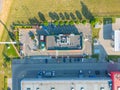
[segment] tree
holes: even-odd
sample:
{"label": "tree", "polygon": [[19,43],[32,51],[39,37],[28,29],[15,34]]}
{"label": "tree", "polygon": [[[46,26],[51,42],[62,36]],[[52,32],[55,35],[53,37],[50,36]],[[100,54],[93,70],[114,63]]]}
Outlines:
{"label": "tree", "polygon": [[74,21],[72,19],[69,23],[70,25],[74,25]]}
{"label": "tree", "polygon": [[65,24],[63,23],[65,22],[61,21],[59,22],[60,26],[63,26]]}
{"label": "tree", "polygon": [[64,21],[65,26],[66,25],[69,25],[69,22],[68,21]]}
{"label": "tree", "polygon": [[35,35],[31,36],[31,39],[34,40],[35,36],[33,36]]}
{"label": "tree", "polygon": [[59,22],[58,21],[54,21],[54,23],[57,27],[59,24]]}
{"label": "tree", "polygon": [[81,22],[78,20],[76,20],[75,23],[78,24]]}
{"label": "tree", "polygon": [[46,26],[48,26],[49,25],[48,21],[45,21],[42,23]]}
{"label": "tree", "polygon": [[82,24],[86,24],[88,22],[86,20],[82,20]]}

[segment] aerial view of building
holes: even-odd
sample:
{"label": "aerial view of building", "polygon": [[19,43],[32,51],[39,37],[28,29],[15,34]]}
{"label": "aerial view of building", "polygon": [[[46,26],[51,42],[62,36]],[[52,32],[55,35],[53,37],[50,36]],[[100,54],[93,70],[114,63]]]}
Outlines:
{"label": "aerial view of building", "polygon": [[119,0],[0,0],[0,62],[0,90],[120,90],[120,16],[120,9]]}

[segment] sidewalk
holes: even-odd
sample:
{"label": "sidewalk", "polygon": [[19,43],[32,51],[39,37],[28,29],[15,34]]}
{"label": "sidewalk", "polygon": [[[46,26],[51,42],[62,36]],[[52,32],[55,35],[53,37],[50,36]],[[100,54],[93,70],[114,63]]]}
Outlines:
{"label": "sidewalk", "polygon": [[8,90],[12,90],[12,78],[8,78]]}

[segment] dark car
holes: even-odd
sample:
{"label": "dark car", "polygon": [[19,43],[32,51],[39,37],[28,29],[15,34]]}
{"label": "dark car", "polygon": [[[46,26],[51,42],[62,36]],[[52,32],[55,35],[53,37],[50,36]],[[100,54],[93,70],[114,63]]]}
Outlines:
{"label": "dark car", "polygon": [[37,74],[38,78],[40,78],[42,77],[42,72],[38,72],[38,76]]}
{"label": "dark car", "polygon": [[101,74],[100,73],[100,71],[96,70],[95,73],[97,75]]}

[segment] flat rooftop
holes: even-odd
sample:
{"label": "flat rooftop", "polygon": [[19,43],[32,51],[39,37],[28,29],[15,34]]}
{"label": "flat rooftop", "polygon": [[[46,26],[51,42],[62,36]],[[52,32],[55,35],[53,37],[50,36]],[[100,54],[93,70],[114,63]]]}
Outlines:
{"label": "flat rooftop", "polygon": [[109,85],[109,81],[112,81],[109,79],[105,79],[91,80],[87,80],[73,79],[75,80],[71,79],[66,80],[68,79],[53,79],[55,80],[48,79],[44,80],[46,79],[23,79],[21,82],[21,90],[28,90],[29,87],[29,90],[52,90],[54,87],[54,90],[82,90],[83,87],[84,89],[85,90],[101,90],[99,89],[104,88],[104,90],[110,90]]}
{"label": "flat rooftop", "polygon": [[115,45],[115,51],[119,51],[120,53],[120,30],[115,30],[114,33],[114,37],[115,43],[114,41]]}
{"label": "flat rooftop", "polygon": [[111,72],[111,78],[113,82],[112,89],[113,90],[120,90],[120,72]]}
{"label": "flat rooftop", "polygon": [[82,48],[82,32],[80,35],[70,34],[61,34],[53,36],[47,36],[46,39],[46,48],[49,50],[81,50]]}

